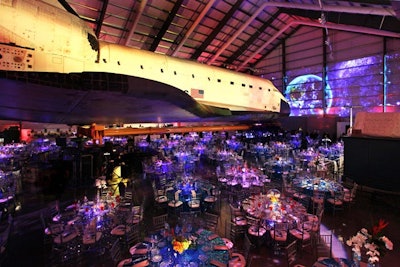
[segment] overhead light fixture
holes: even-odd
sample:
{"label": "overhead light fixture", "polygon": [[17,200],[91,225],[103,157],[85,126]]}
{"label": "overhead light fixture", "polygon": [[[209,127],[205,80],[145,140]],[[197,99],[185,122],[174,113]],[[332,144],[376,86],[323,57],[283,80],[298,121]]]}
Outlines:
{"label": "overhead light fixture", "polygon": [[324,28],[326,33],[326,39],[324,43],[329,48],[330,56],[332,59],[333,57],[333,52],[332,45],[330,41],[328,29],[326,26],[326,18],[323,9],[322,1],[321,0],[317,0],[319,1],[319,5],[321,10],[321,15],[319,19],[318,20]]}

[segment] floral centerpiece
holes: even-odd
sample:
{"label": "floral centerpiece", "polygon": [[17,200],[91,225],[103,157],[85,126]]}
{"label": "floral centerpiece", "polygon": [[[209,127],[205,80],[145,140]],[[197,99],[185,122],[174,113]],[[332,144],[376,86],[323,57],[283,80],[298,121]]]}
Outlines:
{"label": "floral centerpiece", "polygon": [[97,189],[97,193],[96,200],[98,203],[100,200],[100,191],[102,191],[102,190],[107,188],[107,183],[105,177],[100,177],[95,180],[95,185]]}
{"label": "floral centerpiece", "polygon": [[98,189],[103,189],[107,188],[107,183],[105,179],[104,177],[104,179],[101,177],[95,180],[95,185],[97,188]]}
{"label": "floral centerpiece", "polygon": [[352,247],[352,250],[359,260],[361,257],[361,252],[364,247],[366,250],[366,254],[368,257],[368,263],[373,264],[379,263],[380,257],[383,257],[388,250],[393,250],[393,243],[387,237],[382,234],[382,230],[389,224],[381,219],[380,219],[377,225],[373,226],[372,233],[369,233],[367,229],[363,228],[354,236],[353,236],[348,240],[346,242],[347,245]]}
{"label": "floral centerpiece", "polygon": [[275,189],[271,189],[267,192],[267,197],[271,200],[269,201],[275,204],[278,203],[280,198],[280,194],[279,190]]}
{"label": "floral centerpiece", "polygon": [[185,238],[180,236],[176,236],[172,241],[173,250],[181,254],[186,250],[188,249],[191,243],[191,241]]}

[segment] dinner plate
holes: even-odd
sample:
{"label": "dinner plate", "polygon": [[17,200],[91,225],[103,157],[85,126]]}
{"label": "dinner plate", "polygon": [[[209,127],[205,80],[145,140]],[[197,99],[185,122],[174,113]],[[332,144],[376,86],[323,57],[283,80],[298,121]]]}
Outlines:
{"label": "dinner plate", "polygon": [[129,251],[131,255],[138,254],[146,254],[148,252],[148,248],[145,245],[141,244],[137,244],[133,246],[129,249]]}
{"label": "dinner plate", "polygon": [[160,255],[156,255],[152,256],[152,257],[151,261],[157,263],[162,261],[162,256]]}
{"label": "dinner plate", "polygon": [[202,247],[201,250],[205,252],[211,251],[213,248],[210,246],[206,245]]}

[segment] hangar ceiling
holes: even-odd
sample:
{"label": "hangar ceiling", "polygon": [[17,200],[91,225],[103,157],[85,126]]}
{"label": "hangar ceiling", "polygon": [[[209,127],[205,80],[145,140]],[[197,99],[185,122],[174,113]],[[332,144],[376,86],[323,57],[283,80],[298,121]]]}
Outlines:
{"label": "hangar ceiling", "polygon": [[99,39],[107,41],[171,56],[192,60],[208,64],[250,73],[261,75],[263,70],[257,68],[260,62],[286,38],[295,32],[303,25],[322,28],[330,28],[375,35],[400,38],[400,2],[393,0],[354,0],[350,1],[342,0],[274,0],[270,1],[262,0],[140,0],[66,0],[71,7],[85,20],[92,26]]}

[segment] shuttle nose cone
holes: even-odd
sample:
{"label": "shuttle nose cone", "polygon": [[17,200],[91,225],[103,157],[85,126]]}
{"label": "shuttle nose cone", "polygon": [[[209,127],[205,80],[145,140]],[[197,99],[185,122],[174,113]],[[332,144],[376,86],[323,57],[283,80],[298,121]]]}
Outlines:
{"label": "shuttle nose cone", "polygon": [[280,108],[280,112],[283,116],[284,115],[288,116],[290,113],[290,107],[288,103],[282,100],[281,101]]}

